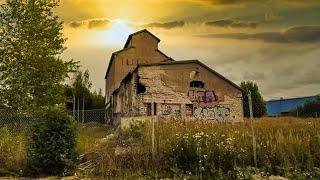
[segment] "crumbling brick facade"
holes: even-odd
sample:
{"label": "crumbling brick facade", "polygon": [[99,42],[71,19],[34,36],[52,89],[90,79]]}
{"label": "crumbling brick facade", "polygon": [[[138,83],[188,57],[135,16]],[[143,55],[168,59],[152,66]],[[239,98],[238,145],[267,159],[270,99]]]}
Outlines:
{"label": "crumbling brick facade", "polygon": [[[110,113],[110,119],[117,121],[120,117],[143,116],[151,116],[155,115],[164,116],[172,116],[191,120],[196,119],[203,119],[224,122],[231,122],[242,121],[243,117],[242,100],[242,90],[235,84],[197,60],[179,61],[175,61],[162,54],[163,58],[149,56],[150,53],[145,52],[151,60],[146,60],[129,68],[124,63],[123,67],[119,64],[110,68],[110,64],[117,64],[117,62],[110,63],[106,76],[107,96],[107,108]],[[142,45],[140,47],[148,47],[148,43],[143,44],[143,38],[134,42]],[[153,43],[152,48],[146,48],[145,50],[160,52]],[[113,71],[109,69],[122,67],[121,71],[117,70]],[[125,47],[133,43],[132,40],[128,40]],[[112,73],[121,72],[118,76]],[[153,36],[143,36],[150,38],[155,38]],[[114,82],[112,82],[110,76],[113,76]],[[133,59],[135,59],[134,54],[131,54]],[[128,39],[136,39],[133,36]],[[140,52],[142,57],[144,53]],[[122,77],[120,82],[119,77]]]}

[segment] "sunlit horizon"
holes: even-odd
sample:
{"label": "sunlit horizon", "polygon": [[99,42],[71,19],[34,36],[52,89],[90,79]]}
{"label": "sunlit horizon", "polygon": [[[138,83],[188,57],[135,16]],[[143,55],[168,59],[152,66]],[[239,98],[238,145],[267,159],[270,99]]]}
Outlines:
{"label": "sunlit horizon", "polygon": [[63,54],[63,58],[79,60],[83,69],[89,69],[95,89],[104,89],[104,75],[112,53],[123,48],[125,42],[130,34],[146,28],[160,39],[159,49],[174,59],[178,60],[187,59],[198,59],[237,84],[248,79],[257,83],[266,99],[272,99],[280,97],[298,97],[318,94],[320,87],[320,77],[312,75],[318,72],[320,65],[318,58],[320,54],[319,44],[320,24],[320,2],[311,0],[303,3],[296,1],[281,0],[277,1],[268,1],[261,3],[254,1],[227,1],[196,1],[192,0],[184,1],[177,0],[169,1],[136,1],[124,0],[120,2],[95,0],[89,2],[82,0],[76,1],[62,0],[61,5],[57,10],[57,14],[65,23],[64,33],[68,40],[66,44],[68,50]]}

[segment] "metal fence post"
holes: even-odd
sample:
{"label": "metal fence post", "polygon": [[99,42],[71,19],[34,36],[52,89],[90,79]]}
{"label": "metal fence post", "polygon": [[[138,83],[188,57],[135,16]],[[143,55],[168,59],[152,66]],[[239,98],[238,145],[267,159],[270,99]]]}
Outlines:
{"label": "metal fence post", "polygon": [[152,143],[151,141],[152,145],[152,158],[154,161],[155,155],[155,119],[156,118],[152,117]]}
{"label": "metal fence post", "polygon": [[79,105],[80,101],[79,94],[78,96],[78,103],[77,101],[78,105],[77,103],[78,106],[77,116],[78,114],[77,118],[77,121],[80,122],[80,103]]}
{"label": "metal fence post", "polygon": [[84,99],[84,94],[83,92],[82,105],[82,123],[84,123],[84,108],[85,104]]}
{"label": "metal fence post", "polygon": [[253,121],[253,115],[252,100],[251,93],[249,90],[248,97],[249,105],[250,119],[250,123],[252,135],[252,140],[253,150],[254,162],[256,169],[257,167],[257,161],[256,146],[256,141],[254,128]]}

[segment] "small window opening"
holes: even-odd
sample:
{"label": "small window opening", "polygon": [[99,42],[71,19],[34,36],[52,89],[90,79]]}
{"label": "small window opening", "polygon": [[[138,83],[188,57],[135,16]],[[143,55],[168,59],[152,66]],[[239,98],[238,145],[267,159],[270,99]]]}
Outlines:
{"label": "small window opening", "polygon": [[154,103],[154,113],[152,114],[157,115],[157,105],[158,104]]}
{"label": "small window opening", "polygon": [[138,81],[137,88],[137,94],[141,94],[146,92],[146,87],[142,84],[139,82]]}
{"label": "small window opening", "polygon": [[195,88],[204,88],[204,83],[201,81],[193,81],[191,82],[190,83],[190,87]]}

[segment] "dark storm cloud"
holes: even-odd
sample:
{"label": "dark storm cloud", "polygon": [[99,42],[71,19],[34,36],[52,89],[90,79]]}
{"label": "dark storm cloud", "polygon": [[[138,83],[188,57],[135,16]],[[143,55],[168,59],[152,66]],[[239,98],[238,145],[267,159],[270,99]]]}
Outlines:
{"label": "dark storm cloud", "polygon": [[279,13],[273,11],[269,11],[265,13],[264,16],[264,22],[271,22],[279,20],[282,18],[279,14]]}
{"label": "dark storm cloud", "polygon": [[251,22],[237,21],[229,19],[225,19],[221,20],[210,21],[203,23],[207,26],[222,27],[241,28],[256,28],[259,24],[256,22]]}
{"label": "dark storm cloud", "polygon": [[105,19],[100,19],[98,20],[94,20],[78,21],[73,21],[68,24],[70,27],[75,28],[85,27],[89,29],[105,29],[110,22],[109,20]]}
{"label": "dark storm cloud", "polygon": [[258,0],[200,0],[200,1],[211,4],[216,5],[228,5],[237,4],[251,2],[255,2]]}
{"label": "dark storm cloud", "polygon": [[215,34],[211,34],[202,36],[200,37],[217,38],[226,38],[242,40],[261,40],[265,42],[283,43],[300,42],[306,42],[311,43],[316,42],[320,42],[320,26],[297,26],[299,27],[294,27],[289,29],[284,32],[265,32],[252,34],[244,33],[235,33]]}
{"label": "dark storm cloud", "polygon": [[77,28],[82,26],[84,24],[80,21],[74,21],[70,23],[69,22],[69,26],[73,28]]}
{"label": "dark storm cloud", "polygon": [[182,27],[186,24],[185,23],[184,21],[171,21],[173,22],[158,23],[158,22],[147,24],[146,23],[145,27],[156,28],[170,29],[175,28]]}
{"label": "dark storm cloud", "polygon": [[302,4],[311,3],[320,3],[319,0],[279,0],[275,1],[267,0],[264,1],[260,0],[199,0],[202,2],[214,5],[234,5],[246,3],[260,3],[273,2],[282,3],[280,2],[291,3],[298,3]]}
{"label": "dark storm cloud", "polygon": [[88,23],[88,28],[91,29],[97,29],[106,28],[107,26],[110,22],[109,20],[103,19],[101,20],[90,20]]}

